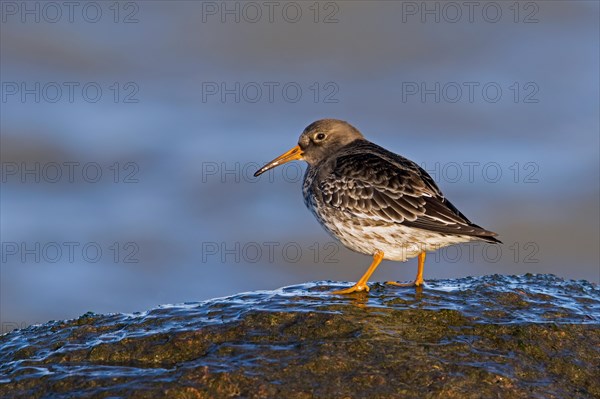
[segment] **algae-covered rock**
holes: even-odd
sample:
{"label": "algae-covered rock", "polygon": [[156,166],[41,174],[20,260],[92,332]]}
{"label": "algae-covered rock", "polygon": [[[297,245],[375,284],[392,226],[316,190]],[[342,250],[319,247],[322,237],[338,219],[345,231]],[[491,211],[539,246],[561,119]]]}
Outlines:
{"label": "algae-covered rock", "polygon": [[429,282],[424,289],[388,287],[374,283],[369,294],[333,296],[327,292],[340,287],[340,283],[318,282],[269,291],[254,292],[198,303],[164,306],[141,314],[85,315],[75,320],[55,322],[14,331],[0,337],[0,397],[55,398],[79,397],[258,398],[433,398],[575,398],[600,397],[600,289],[587,282],[565,281],[550,275],[493,276]]}

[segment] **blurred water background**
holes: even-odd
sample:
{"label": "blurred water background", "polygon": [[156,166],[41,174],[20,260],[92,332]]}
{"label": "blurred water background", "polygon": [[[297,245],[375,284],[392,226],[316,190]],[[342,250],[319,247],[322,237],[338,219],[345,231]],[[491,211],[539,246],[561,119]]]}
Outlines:
{"label": "blurred water background", "polygon": [[[185,302],[324,279],[356,281],[371,259],[351,252],[328,236],[304,207],[300,188],[304,164],[296,163],[256,178],[251,176],[260,165],[292,147],[306,124],[330,116],[350,121],[371,140],[420,164],[433,176],[447,196],[474,222],[499,233],[504,246],[464,245],[429,255],[424,278],[430,279],[493,274],[553,273],[562,277],[600,283],[599,224],[599,2],[588,1],[482,2],[467,7],[461,2],[234,2],[148,1],[124,2],[8,2],[3,2],[0,36],[1,124],[1,219],[0,320],[3,332],[33,323],[78,316],[85,312],[134,312],[165,303]],[[406,263],[384,262],[371,281],[412,280],[416,271],[416,259]]]}

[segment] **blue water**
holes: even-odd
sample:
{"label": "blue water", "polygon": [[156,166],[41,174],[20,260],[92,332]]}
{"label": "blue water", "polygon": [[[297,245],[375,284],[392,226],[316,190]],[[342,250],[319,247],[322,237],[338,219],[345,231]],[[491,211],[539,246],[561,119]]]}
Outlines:
{"label": "blue water", "polygon": [[[598,4],[594,2],[537,2],[536,23],[522,23],[528,10],[521,10],[517,24],[507,2],[498,23],[483,19],[436,22],[402,14],[401,2],[338,2],[337,23],[323,23],[324,9],[316,24],[308,7],[296,24],[279,18],[252,23],[203,15],[201,2],[139,2],[136,9],[121,9],[117,24],[107,2],[98,23],[90,23],[77,12],[72,23],[64,18],[52,24],[40,9],[40,19],[4,8],[1,28],[2,142],[0,307],[2,331],[31,323],[75,316],[84,312],[139,311],[163,303],[192,301],[320,279],[356,280],[370,260],[345,249],[324,233],[302,203],[299,178],[305,166],[299,163],[256,179],[251,176],[257,166],[293,146],[303,128],[317,118],[334,117],[350,121],[372,140],[419,163],[432,174],[448,197],[473,221],[498,233],[505,244],[500,251],[479,245],[429,256],[425,278],[453,278],[467,275],[545,273],[600,283],[599,232],[599,119]],[[385,262],[373,277],[374,281],[412,279],[416,261],[405,264]],[[54,184],[50,171],[11,175],[7,167],[35,167],[36,161],[42,168],[54,162],[62,166],[62,177]],[[424,83],[430,90],[438,82],[443,91],[425,96],[407,94],[403,89]],[[234,96],[207,95],[206,87],[233,88],[240,83],[239,103]],[[465,91],[456,103],[453,83],[464,89],[466,81],[477,83],[472,103]],[[102,88],[102,97],[95,103],[80,90],[86,84]],[[493,103],[480,87],[501,87],[503,97]],[[41,89],[34,94],[8,93],[23,83],[31,90],[39,82]],[[64,162],[78,162],[71,183]],[[55,103],[52,82],[63,88],[62,97]],[[102,249],[100,257],[81,251],[85,247]],[[71,102],[65,81],[76,85]],[[135,23],[123,23],[124,17],[134,11]],[[255,87],[262,88],[262,97],[254,103]],[[293,88],[300,87],[303,93],[295,103]],[[96,183],[91,181],[97,168],[103,173]],[[267,85],[274,87],[272,102],[268,97]]]}

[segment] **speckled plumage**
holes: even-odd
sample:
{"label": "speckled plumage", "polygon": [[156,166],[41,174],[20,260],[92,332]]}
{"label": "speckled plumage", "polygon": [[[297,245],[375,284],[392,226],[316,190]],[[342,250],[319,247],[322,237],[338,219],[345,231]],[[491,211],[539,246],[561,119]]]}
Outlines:
{"label": "speckled plumage", "polygon": [[[349,248],[358,252],[371,255],[378,249],[384,252],[386,259],[401,261],[414,257],[423,251],[432,251],[448,245],[477,240],[496,242],[495,234],[472,223],[451,203],[443,195],[431,177],[415,163],[359,137],[349,143],[337,148],[316,164],[309,164],[305,174],[303,186],[304,202],[325,229]],[[326,120],[309,126],[304,132],[325,130],[332,121]]]}
{"label": "speckled plumage", "polygon": [[374,263],[354,288],[339,293],[345,293],[367,289],[366,281],[382,259],[401,261],[420,255],[419,274],[415,285],[422,283],[421,274],[425,253],[450,245],[476,240],[499,243],[494,233],[484,229],[468,220],[451,202],[447,200],[428,173],[410,160],[387,150],[365,139],[359,131],[347,122],[333,119],[324,119],[312,123],[301,134],[297,146],[257,171],[258,175],[271,168],[291,160],[304,159],[308,164],[303,183],[304,202],[320,223],[330,234],[352,250],[374,256]]}

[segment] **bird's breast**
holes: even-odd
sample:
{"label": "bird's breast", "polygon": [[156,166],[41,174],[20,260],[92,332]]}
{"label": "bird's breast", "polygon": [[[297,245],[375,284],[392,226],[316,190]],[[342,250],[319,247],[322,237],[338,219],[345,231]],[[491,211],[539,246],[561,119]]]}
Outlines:
{"label": "bird's breast", "polygon": [[302,188],[303,192],[303,196],[305,204],[308,208],[312,210],[310,206],[314,206],[314,201],[316,200],[314,197],[317,190],[312,186],[318,183],[316,180],[318,171],[317,168],[311,167],[310,165],[306,170],[303,181],[303,186]]}

